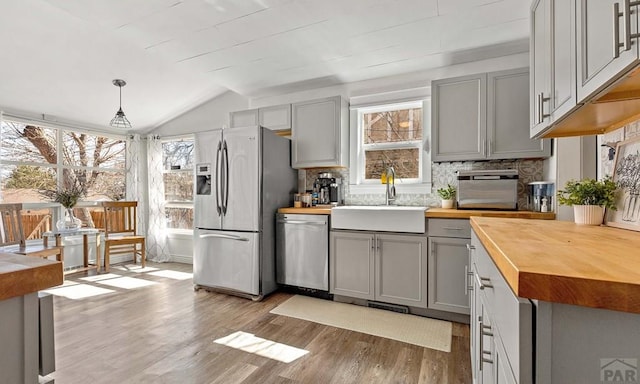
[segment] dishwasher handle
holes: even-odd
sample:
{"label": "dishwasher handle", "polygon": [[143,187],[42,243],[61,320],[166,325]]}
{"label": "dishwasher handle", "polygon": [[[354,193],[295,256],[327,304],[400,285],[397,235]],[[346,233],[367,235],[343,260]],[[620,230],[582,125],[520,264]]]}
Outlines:
{"label": "dishwasher handle", "polygon": [[277,223],[284,224],[299,224],[318,225],[326,225],[326,221],[311,221],[293,220],[278,220]]}

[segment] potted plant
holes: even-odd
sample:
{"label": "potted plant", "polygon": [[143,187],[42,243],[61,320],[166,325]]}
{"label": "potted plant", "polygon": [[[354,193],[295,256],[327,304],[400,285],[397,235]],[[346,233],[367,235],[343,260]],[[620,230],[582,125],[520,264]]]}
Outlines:
{"label": "potted plant", "polygon": [[453,208],[454,204],[454,200],[456,195],[456,188],[448,183],[447,186],[442,188],[436,189],[438,194],[442,200],[442,208],[446,208],[449,209]]}
{"label": "potted plant", "polygon": [[73,208],[82,197],[86,195],[85,189],[76,181],[71,187],[54,190],[48,190],[44,192],[44,195],[56,202],[62,205],[65,209],[64,217],[63,217],[56,222],[56,226],[58,230],[68,230],[80,228],[82,223],[83,222],[74,216],[73,212]]}
{"label": "potted plant", "polygon": [[571,180],[567,182],[563,190],[559,190],[557,194],[559,204],[574,207],[574,220],[577,224],[596,225],[602,224],[605,208],[615,210],[615,193],[617,185],[608,177],[601,181],[589,178],[579,181]]}

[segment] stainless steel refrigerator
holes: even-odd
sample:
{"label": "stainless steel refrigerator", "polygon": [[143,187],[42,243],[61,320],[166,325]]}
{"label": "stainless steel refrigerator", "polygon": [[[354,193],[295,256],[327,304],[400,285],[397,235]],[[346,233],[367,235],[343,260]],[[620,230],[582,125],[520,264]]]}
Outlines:
{"label": "stainless steel refrigerator", "polygon": [[277,289],[275,273],[275,214],[278,208],[290,205],[292,195],[297,189],[297,172],[290,167],[290,140],[279,136],[267,128],[253,127],[221,129],[195,134],[196,176],[194,202],[194,288],[207,288],[247,297],[257,300]]}

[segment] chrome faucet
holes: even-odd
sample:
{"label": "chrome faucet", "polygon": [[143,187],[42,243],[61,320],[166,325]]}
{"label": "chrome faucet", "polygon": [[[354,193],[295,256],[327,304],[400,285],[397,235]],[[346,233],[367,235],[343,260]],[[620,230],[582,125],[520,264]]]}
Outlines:
{"label": "chrome faucet", "polygon": [[[393,166],[388,166],[385,171],[386,175],[386,192],[385,197],[386,205],[390,205],[395,202],[396,198],[395,181],[395,171]],[[391,183],[389,182],[391,178]]]}

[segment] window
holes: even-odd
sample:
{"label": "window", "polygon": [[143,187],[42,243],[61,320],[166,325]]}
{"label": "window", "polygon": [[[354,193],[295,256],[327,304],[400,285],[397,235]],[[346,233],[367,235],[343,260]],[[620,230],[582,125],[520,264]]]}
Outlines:
{"label": "window", "polygon": [[[429,162],[423,151],[424,127],[423,100],[418,101],[361,107],[352,112],[352,126],[357,127],[351,135],[358,147],[352,144],[352,151],[356,151],[356,156],[352,156],[351,177],[351,184],[363,186],[381,185],[381,177],[388,166],[393,166],[396,175],[395,180],[396,186],[420,185],[424,190],[424,184],[428,182],[427,174],[429,169]],[[350,190],[355,189],[351,185]]]}
{"label": "window", "polygon": [[[25,212],[25,216],[32,214],[39,217],[24,218],[24,223],[33,222],[35,226],[32,238],[37,238],[39,232],[50,229],[57,215],[56,210],[57,205],[52,205],[49,198],[42,192],[56,189],[58,185],[63,186],[80,185],[88,192],[85,201],[116,200],[125,196],[125,143],[124,139],[15,121],[2,120],[0,124],[0,183],[2,202],[28,203],[31,208]],[[25,228],[25,234],[31,234],[30,228]]]}
{"label": "window", "polygon": [[163,142],[163,173],[165,204],[165,212],[167,220],[167,228],[176,229],[193,229],[193,189],[194,143],[192,139],[183,139]]}

